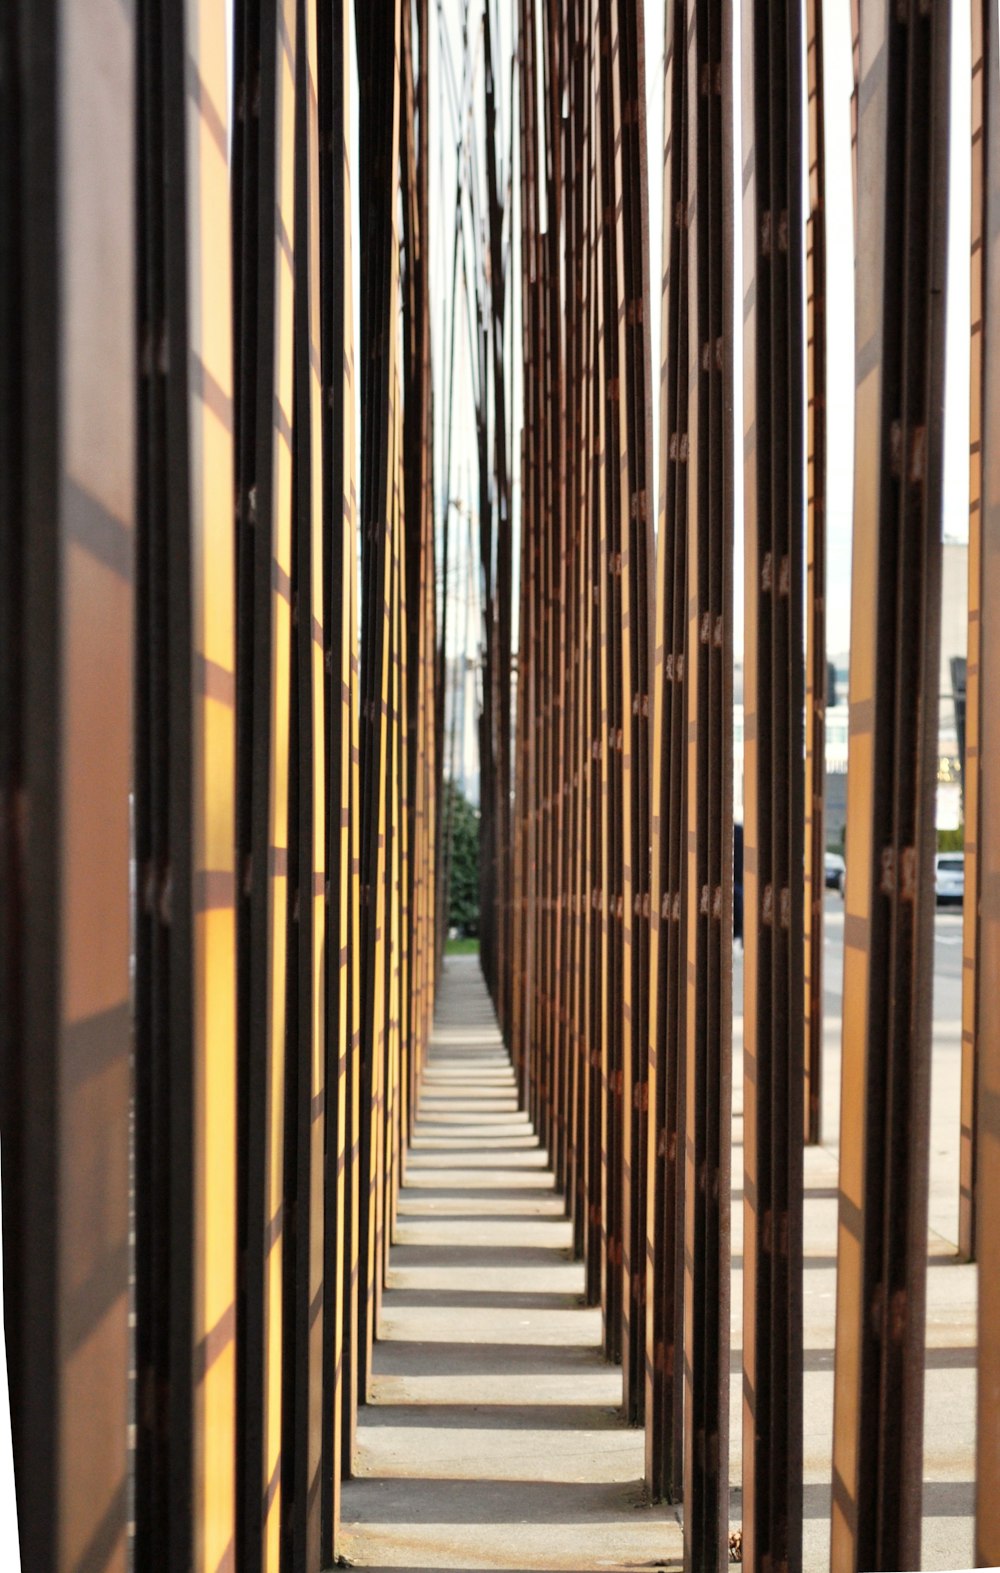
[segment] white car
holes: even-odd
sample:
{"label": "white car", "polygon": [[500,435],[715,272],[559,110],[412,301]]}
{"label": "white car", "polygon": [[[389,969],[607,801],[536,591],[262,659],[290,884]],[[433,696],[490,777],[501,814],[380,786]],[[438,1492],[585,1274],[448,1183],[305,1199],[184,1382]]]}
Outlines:
{"label": "white car", "polygon": [[964,897],[964,853],[959,852],[936,853],[935,862],[935,892],[937,904],[962,904]]}
{"label": "white car", "polygon": [[825,888],[842,891],[844,878],[846,871],[844,858],[838,853],[826,851],[824,855]]}

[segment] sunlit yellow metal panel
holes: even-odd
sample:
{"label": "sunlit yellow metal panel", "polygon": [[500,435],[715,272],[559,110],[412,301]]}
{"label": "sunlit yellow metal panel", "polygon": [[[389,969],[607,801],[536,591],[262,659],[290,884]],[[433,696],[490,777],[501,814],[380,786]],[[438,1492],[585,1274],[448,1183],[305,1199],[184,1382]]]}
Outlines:
{"label": "sunlit yellow metal panel", "polygon": [[194,1266],[194,1568],[213,1573],[232,1555],[235,1531],[236,1065],[235,972],[235,837],[233,784],[235,776],[235,619],[233,567],[232,318],[230,293],[226,42],[224,17],[206,0],[187,0],[185,18],[188,50],[187,147],[188,297],[190,354],[200,370],[190,394],[191,532],[191,599],[194,672],[203,679],[193,695],[192,803],[194,890],[194,1123],[195,1127]]}
{"label": "sunlit yellow metal panel", "polygon": [[990,92],[985,53],[991,15],[996,16],[989,0],[971,0],[971,82],[970,371],[968,613],[963,778],[964,866],[962,1005],[962,1038],[959,1181],[959,1251],[968,1261],[976,1257],[976,1143],[978,1056],[980,859],[979,840],[981,778],[981,673],[982,482],[984,350],[987,311],[985,237],[988,159],[986,115]]}
{"label": "sunlit yellow metal panel", "polygon": [[114,1570],[127,1568],[131,1024],[130,834],[136,461],[136,33],[132,11],[111,1],[7,7],[1,23],[4,259],[0,266],[4,405],[0,417],[3,573],[0,647],[3,837],[2,1103],[5,1317],[22,1567],[71,1572],[90,1564]]}

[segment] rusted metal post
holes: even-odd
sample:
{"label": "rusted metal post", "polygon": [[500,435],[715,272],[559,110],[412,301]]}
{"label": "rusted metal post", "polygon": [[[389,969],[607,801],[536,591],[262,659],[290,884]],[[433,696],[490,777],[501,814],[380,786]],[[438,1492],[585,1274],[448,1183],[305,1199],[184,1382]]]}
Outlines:
{"label": "rusted metal post", "polygon": [[733,561],[732,360],[732,14],[719,0],[691,0],[688,11],[687,109],[689,292],[687,551],[688,625],[685,682],[687,705],[686,813],[687,835],[685,1110],[684,1527],[686,1560],[696,1569],[724,1566],[727,1557],[729,1361],[733,831],[732,820],[732,565]]}
{"label": "rusted metal post", "polygon": [[824,1018],[823,965],[825,874],[825,786],[827,678],[826,623],[826,382],[827,360],[823,0],[806,0],[808,178],[809,212],[806,227],[806,422],[807,464],[806,497],[806,701],[804,947],[805,951],[804,1112],[806,1143],[819,1144],[822,1132],[822,1069]]}
{"label": "rusted metal post", "polygon": [[655,588],[655,685],[653,711],[651,920],[646,1353],[646,1482],[655,1499],[680,1500],[683,1483],[683,1283],[684,1071],[687,978],[685,965],[687,833],[684,799],[685,761],[688,741],[685,678],[687,631],[688,326],[687,145],[687,14],[682,0],[673,0],[666,6],[663,183],[663,267],[660,366],[659,532]]}
{"label": "rusted metal post", "polygon": [[924,1345],[940,597],[949,7],[912,4],[892,10],[862,0],[858,148],[859,236],[856,378],[856,459],[846,896],[833,1478],[832,1566],[835,1572],[920,1565]]}
{"label": "rusted metal post", "polygon": [[743,1561],[752,1570],[778,1566],[795,1573],[802,1565],[802,1444],[803,1016],[800,993],[803,971],[804,692],[802,575],[805,502],[803,391],[806,373],[803,316],[805,223],[802,208],[802,22],[797,4],[750,3],[743,11],[744,460],[745,596],[744,691],[744,952]]}

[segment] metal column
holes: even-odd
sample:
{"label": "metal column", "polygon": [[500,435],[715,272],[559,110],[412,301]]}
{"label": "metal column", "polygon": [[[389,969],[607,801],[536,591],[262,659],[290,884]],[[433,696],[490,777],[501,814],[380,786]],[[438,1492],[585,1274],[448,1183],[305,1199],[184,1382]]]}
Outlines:
{"label": "metal column", "polygon": [[862,0],[858,145],[859,257],[856,338],[856,454],[840,1167],[832,1548],[834,1570],[919,1566],[927,1208],[941,540],[941,496],[949,7],[912,4],[893,10]]}

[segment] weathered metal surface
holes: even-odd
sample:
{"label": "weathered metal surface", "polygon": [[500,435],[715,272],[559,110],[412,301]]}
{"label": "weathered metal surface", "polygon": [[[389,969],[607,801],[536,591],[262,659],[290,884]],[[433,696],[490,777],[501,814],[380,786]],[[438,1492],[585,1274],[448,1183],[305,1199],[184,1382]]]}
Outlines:
{"label": "weathered metal surface", "polygon": [[964,728],[962,774],[964,836],[963,966],[962,981],[962,1056],[959,1177],[959,1251],[968,1261],[976,1258],[976,1172],[979,991],[979,924],[981,889],[980,828],[982,695],[981,681],[983,508],[982,479],[983,454],[984,350],[988,305],[985,235],[988,171],[987,117],[991,93],[986,62],[991,8],[974,0],[971,7],[970,357],[968,615]]}
{"label": "weathered metal surface", "polygon": [[362,429],[360,449],[362,561],[361,664],[361,936],[362,1042],[360,1171],[359,1400],[366,1400],[385,1266],[385,1145],[386,1071],[391,1031],[387,1010],[392,964],[389,947],[391,820],[392,808],[390,692],[393,643],[392,595],[394,536],[398,526],[399,493],[396,469],[399,462],[398,380],[396,320],[399,290],[399,252],[396,203],[387,200],[399,141],[400,85],[398,77],[400,10],[398,1],[383,13],[357,12],[360,147],[361,237],[366,263],[360,283]]}
{"label": "weathered metal surface", "polygon": [[237,337],[237,559],[239,620],[237,650],[237,841],[239,860],[239,1009],[240,1301],[238,1313],[238,1563],[278,1568],[281,1521],[283,1306],[288,875],[288,807],[291,645],[295,62],[298,45],[295,0],[264,0],[237,8],[237,76],[240,119],[234,146],[237,167],[234,224]]}
{"label": "weathered metal surface", "polygon": [[[1,1094],[13,1418],[23,1557],[39,1567],[125,1566],[134,1486],[134,1557],[206,1568],[319,1568],[338,1556],[339,1483],[351,1466],[424,1060],[448,907],[430,382],[429,0],[356,8],[361,166],[361,425],[356,433],[351,278],[350,1],[242,0],[234,7],[234,115],[230,184],[223,13],[186,0],[181,25],[151,1],[9,8],[0,19],[0,593]],[[519,1093],[544,1141],[626,1411],[646,1424],[646,1473],[654,1497],[683,1498],[691,1570],[719,1566],[727,1551],[733,553],[731,11],[716,0],[667,5],[659,530],[652,574],[651,412],[643,7],[639,0],[518,0],[522,379],[519,570],[507,428],[516,420],[506,358],[514,120],[505,160],[500,8],[463,22],[465,108],[483,50],[488,158],[460,153],[457,218],[476,401],[480,570],[483,967],[511,1048]],[[835,1416],[833,1567],[915,1566],[919,1556],[933,810],[936,752],[948,7],[853,5],[859,274],[854,638]],[[744,1561],[795,1570],[801,1564],[801,1138],[818,1139],[822,1027],[825,350],[821,3],[745,6],[746,1000],[745,1029]],[[984,694],[995,662],[995,374],[984,352],[997,208],[993,17],[973,7],[972,426],[961,1248],[981,1252],[978,1557],[998,1561],[995,1006],[980,984],[995,950],[994,727]],[[129,1459],[129,788],[134,791],[136,1431]]]}
{"label": "weathered metal surface", "polygon": [[646,1481],[654,1499],[680,1500],[683,1481],[683,1386],[681,1360],[683,1341],[683,1072],[686,998],[685,939],[687,832],[684,804],[684,763],[687,747],[687,717],[684,682],[687,629],[688,318],[687,267],[687,18],[684,4],[674,0],[665,9],[665,66],[663,184],[663,252],[660,378],[659,532],[655,586],[655,683],[653,699],[651,943],[649,1017],[649,1097],[646,1328]]}
{"label": "weathered metal surface", "polygon": [[351,1461],[356,1422],[358,1210],[359,1094],[358,881],[355,871],[358,838],[356,532],[350,172],[348,168],[350,0],[319,10],[317,44],[319,276],[330,282],[320,293],[320,333],[323,555],[325,849],[324,1066],[326,1137],[323,1158],[324,1247],[322,1333],[320,1541],[323,1564],[333,1563],[337,1541],[341,1480]]}
{"label": "weathered metal surface", "polygon": [[[320,283],[318,39],[315,9],[304,0],[297,0],[294,210],[294,328],[291,575],[292,631],[288,816],[287,1007],[286,1033],[283,1364],[281,1564],[287,1568],[321,1566],[321,1470],[335,1463],[323,1449],[323,1373],[325,1297],[325,1208],[324,1159],[327,1142],[326,1019],[326,815],[325,636],[322,337]],[[331,1116],[336,1119],[336,1094],[328,1100]],[[335,1284],[329,1314],[336,1315]]]}
{"label": "weathered metal surface", "polygon": [[995,984],[1000,957],[1000,860],[998,802],[1000,747],[997,707],[986,699],[1000,675],[1000,448],[997,441],[997,423],[1000,419],[1000,363],[990,339],[1000,295],[1000,97],[996,91],[1000,41],[992,5],[982,27],[983,131],[985,166],[981,261],[985,319],[982,361],[981,545],[980,746],[981,782],[977,836],[981,904],[978,960],[982,977],[977,1028],[978,1078],[975,1103],[977,1137],[975,1242],[978,1265],[978,1378],[975,1545],[977,1566],[1000,1562],[1000,1502],[996,1486],[1000,1470],[1000,1080],[1000,1005]]}
{"label": "weathered metal surface", "polygon": [[858,138],[859,256],[867,258],[857,282],[856,449],[840,1173],[832,1543],[833,1569],[916,1567],[920,1559],[924,1306],[926,1256],[939,633],[949,7],[911,5],[891,11],[862,0]]}
{"label": "weathered metal surface", "polygon": [[806,1143],[819,1144],[822,1131],[822,1060],[824,1015],[823,968],[825,874],[825,836],[826,708],[828,700],[826,625],[827,337],[823,0],[807,0],[805,16],[806,36],[807,127],[809,211],[806,226],[806,536],[805,817],[804,840],[805,869],[804,918],[805,992],[803,1107]]}
{"label": "weathered metal surface", "polygon": [[0,154],[0,413],[3,582],[0,588],[0,887],[3,1195],[5,1318],[21,1560],[25,1567],[66,1570],[89,1566],[124,1569],[127,1565],[129,1372],[130,886],[137,420],[136,285],[136,30],[131,10],[90,0],[86,3],[6,6],[0,21],[2,150]]}
{"label": "weathered metal surface", "polygon": [[803,1069],[804,791],[803,534],[805,491],[803,298],[805,226],[802,204],[802,23],[799,8],[778,3],[748,5],[743,12],[744,508],[745,578],[744,705],[743,1295],[743,1561],[751,1569],[802,1567],[802,1393]]}
{"label": "weathered metal surface", "polygon": [[687,553],[688,625],[685,683],[687,706],[686,808],[687,835],[684,1239],[685,1243],[684,1338],[685,1424],[684,1447],[685,1557],[694,1569],[724,1564],[728,1546],[729,1275],[732,991],[732,574],[733,550],[732,397],[732,193],[727,174],[732,165],[732,13],[716,0],[693,0],[688,10],[687,110],[689,288]]}
{"label": "weathered metal surface", "polygon": [[652,662],[651,594],[653,466],[649,312],[648,181],[645,118],[644,22],[642,0],[613,0],[613,17],[618,49],[612,48],[615,120],[619,127],[614,168],[616,206],[622,206],[618,245],[618,319],[624,394],[626,464],[622,468],[621,560],[622,564],[623,878],[625,1036],[622,1065],[623,1085],[622,1225],[623,1271],[622,1349],[625,1418],[642,1424],[645,1398],[645,1259],[647,1182],[650,905],[650,713]]}
{"label": "weathered metal surface", "polygon": [[234,814],[232,796],[218,802],[210,784],[232,771],[235,740],[231,303],[227,267],[208,267],[206,256],[228,258],[225,35],[222,20],[191,0],[180,27],[166,26],[157,6],[140,7],[141,251],[139,319],[141,336],[135,796],[137,914],[135,1131],[137,1440],[134,1556],[142,1564],[158,1552],[196,1568],[215,1568],[232,1551],[235,1525],[235,1356],[236,1058]]}

